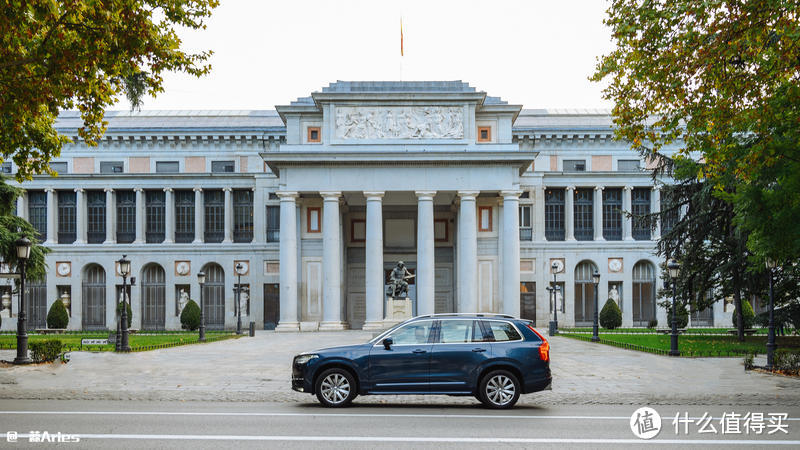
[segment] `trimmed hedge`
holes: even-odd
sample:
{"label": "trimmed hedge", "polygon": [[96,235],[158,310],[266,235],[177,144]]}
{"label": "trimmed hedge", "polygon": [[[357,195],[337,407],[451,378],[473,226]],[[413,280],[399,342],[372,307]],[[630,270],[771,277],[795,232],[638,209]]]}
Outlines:
{"label": "trimmed hedge", "polygon": [[[677,328],[681,329],[688,327],[689,317],[689,313],[685,305],[679,303],[677,314]],[[672,304],[670,303],[667,308],[667,327],[670,328],[672,327]]]}
{"label": "trimmed hedge", "polygon": [[57,340],[47,340],[39,342],[31,342],[28,347],[31,353],[31,359],[35,362],[52,362],[61,355],[63,345],[61,341],[56,339]]}
{"label": "trimmed hedge", "polygon": [[69,321],[69,316],[67,311],[61,300],[57,299],[51,306],[46,319],[47,327],[51,329],[66,329]]}
{"label": "trimmed hedge", "polygon": [[622,314],[617,304],[614,300],[609,298],[601,310],[599,316],[600,325],[604,328],[612,330],[621,326],[622,322]]}
{"label": "trimmed hedge", "polygon": [[[127,324],[129,329],[131,327],[132,319],[132,312],[131,305],[127,302],[125,302],[127,311]],[[123,303],[124,302],[119,302],[117,306],[117,316],[121,318]]]}
{"label": "trimmed hedge", "polygon": [[[752,329],[755,319],[755,314],[749,301],[743,299],[741,300],[744,325],[744,329]],[[734,328],[738,328],[738,311],[734,308],[733,317],[733,324]]]}
{"label": "trimmed hedge", "polygon": [[199,306],[193,300],[189,300],[181,313],[180,317],[182,328],[188,330],[193,331],[199,328],[200,324],[200,316],[201,312]]}

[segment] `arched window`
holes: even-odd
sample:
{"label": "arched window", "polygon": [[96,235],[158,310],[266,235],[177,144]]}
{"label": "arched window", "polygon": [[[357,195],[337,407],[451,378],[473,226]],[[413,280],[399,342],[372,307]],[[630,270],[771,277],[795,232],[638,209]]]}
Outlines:
{"label": "arched window", "polygon": [[47,302],[47,286],[44,280],[40,281],[26,280],[25,285],[26,294],[25,299],[27,314],[27,326],[29,330],[46,328]]}
{"label": "arched window", "polygon": [[153,263],[144,267],[142,271],[142,280],[141,284],[142,296],[142,329],[165,329],[165,271],[160,265]]}
{"label": "arched window", "polygon": [[82,325],[84,329],[106,329],[106,276],[105,271],[102,266],[95,264],[91,264],[85,268],[82,284]]}
{"label": "arched window", "polygon": [[225,315],[225,284],[224,271],[221,266],[215,263],[208,263],[203,268],[203,272],[207,275],[203,289],[203,303],[205,322],[207,328],[212,329],[224,329]]}
{"label": "arched window", "polygon": [[639,261],[633,268],[633,278],[632,282],[633,292],[633,326],[648,326],[649,322],[656,318],[656,303],[655,298],[656,270],[652,263],[648,261]]}
{"label": "arched window", "polygon": [[582,261],[575,269],[575,281],[574,314],[576,326],[589,326],[593,324],[594,304],[594,288],[592,276],[597,267],[592,261]]}

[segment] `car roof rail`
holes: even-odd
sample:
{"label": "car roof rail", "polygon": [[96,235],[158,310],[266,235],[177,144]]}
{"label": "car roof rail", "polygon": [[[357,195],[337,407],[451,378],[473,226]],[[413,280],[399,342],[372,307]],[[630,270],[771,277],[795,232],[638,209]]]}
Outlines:
{"label": "car roof rail", "polygon": [[485,317],[498,317],[503,318],[516,319],[516,317],[507,314],[497,313],[475,313],[464,312],[460,313],[439,313],[417,316],[414,318],[424,318],[447,317],[462,317],[466,316]]}

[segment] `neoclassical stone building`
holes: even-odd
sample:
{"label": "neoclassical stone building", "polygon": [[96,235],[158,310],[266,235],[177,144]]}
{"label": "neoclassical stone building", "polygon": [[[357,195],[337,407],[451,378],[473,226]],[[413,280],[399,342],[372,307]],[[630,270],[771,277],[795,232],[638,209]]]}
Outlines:
{"label": "neoclassical stone building", "polygon": [[[135,284],[130,288],[134,329],[180,329],[178,307],[182,295],[199,300],[198,271],[205,271],[204,301],[209,328],[233,328],[236,322],[234,289],[241,278],[243,322],[280,330],[382,328],[389,271],[402,260],[413,274],[409,291],[415,314],[454,312],[500,312],[530,318],[545,327],[556,303],[561,325],[590,325],[593,311],[592,272],[600,271],[600,305],[612,296],[621,305],[624,326],[646,326],[652,318],[666,326],[666,312],[655,304],[655,291],[661,286],[659,261],[652,251],[664,222],[652,229],[629,219],[623,211],[646,212],[660,209],[660,192],[636,154],[624,142],[614,141],[608,112],[522,109],[461,82],[339,82],[273,111],[178,111],[108,112],[108,133],[97,148],[88,148],[76,135],[81,120],[76,112],[62,113],[57,128],[74,139],[52,165],[59,177],[39,176],[23,185],[27,193],[17,204],[17,213],[30,220],[52,251],[46,260],[50,268],[46,281],[30,284],[30,327],[43,328],[48,307],[57,298],[69,300],[72,329],[110,329],[116,326],[114,303],[123,289],[115,262],[125,253],[132,262]],[[694,326],[728,326],[732,307],[721,304],[691,315]],[[560,266],[555,280],[562,288],[555,303],[547,288],[553,280],[552,262]],[[11,296],[10,286],[0,286],[1,295]],[[2,329],[13,329],[15,321],[6,319]],[[10,315],[16,316],[16,297]]]}

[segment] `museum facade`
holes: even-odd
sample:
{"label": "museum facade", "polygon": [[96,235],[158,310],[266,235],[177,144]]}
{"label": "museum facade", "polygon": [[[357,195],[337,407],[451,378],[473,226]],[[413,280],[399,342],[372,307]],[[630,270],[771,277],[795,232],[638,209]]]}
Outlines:
{"label": "museum facade", "polygon": [[[47,309],[57,297],[69,305],[71,329],[113,329],[116,325],[114,302],[121,297],[122,282],[116,262],[124,254],[132,261],[134,284],[128,288],[133,308],[133,329],[180,329],[179,308],[187,296],[199,302],[198,272],[204,271],[203,300],[208,328],[229,329],[236,325],[235,288],[240,287],[243,322],[278,330],[382,329],[387,312],[386,291],[391,269],[402,260],[410,273],[408,293],[413,314],[460,312],[494,312],[526,317],[545,327],[556,309],[562,326],[589,326],[594,312],[593,272],[600,272],[599,305],[612,297],[621,307],[624,326],[646,326],[654,320],[666,327],[666,313],[655,301],[661,284],[661,260],[653,253],[660,231],[671,226],[669,217],[652,227],[631,219],[625,212],[641,214],[660,210],[660,186],[626,143],[614,140],[610,114],[600,111],[523,109],[458,81],[436,82],[339,82],[271,111],[177,111],[107,112],[108,130],[97,147],[89,148],[77,135],[81,117],[73,111],[60,114],[56,127],[74,140],[51,165],[60,176],[38,176],[22,185],[26,192],[18,201],[17,213],[32,222],[49,248],[47,280],[29,283],[29,328],[44,328]],[[694,326],[729,326],[732,307],[723,303],[690,316]],[[0,286],[2,299],[16,297],[9,286]],[[2,329],[13,329],[15,321],[3,320]],[[16,316],[16,298],[6,315]],[[554,281],[560,287],[555,297],[549,288]],[[2,169],[10,174],[15,168],[8,162]]]}

